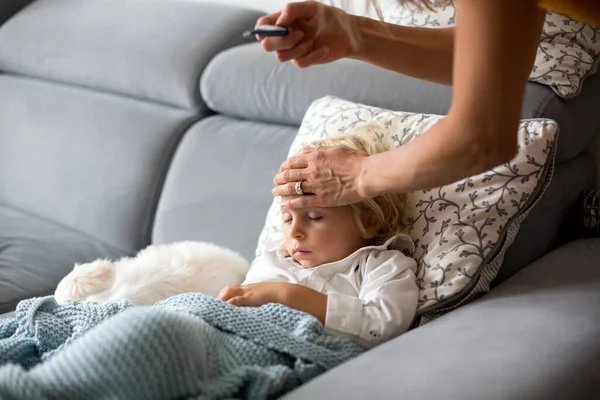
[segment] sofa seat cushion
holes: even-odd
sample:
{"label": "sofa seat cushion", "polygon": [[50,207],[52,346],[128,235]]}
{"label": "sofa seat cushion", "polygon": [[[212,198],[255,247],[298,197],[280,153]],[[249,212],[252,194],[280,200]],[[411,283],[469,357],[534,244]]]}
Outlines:
{"label": "sofa seat cushion", "polygon": [[143,1],[131,0],[37,0],[16,15],[0,28],[0,70],[118,93],[185,108],[203,107],[198,92],[198,82],[202,69],[216,53],[226,48],[255,39],[242,37],[243,30],[253,27],[261,12],[211,3],[170,0]]}
{"label": "sofa seat cushion", "polygon": [[87,262],[100,257],[116,258],[130,254],[127,250],[104,242],[85,233],[18,209],[12,208],[0,203],[0,314],[13,310],[18,302],[26,298],[51,294],[60,280],[72,269],[75,263]]}

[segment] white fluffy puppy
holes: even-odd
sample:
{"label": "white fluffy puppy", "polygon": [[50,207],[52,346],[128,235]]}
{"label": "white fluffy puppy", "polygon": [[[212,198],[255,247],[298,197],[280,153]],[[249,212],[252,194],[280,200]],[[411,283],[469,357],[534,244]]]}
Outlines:
{"label": "white fluffy puppy", "polygon": [[58,304],[64,304],[73,301],[86,301],[107,302],[126,299],[138,305],[151,305],[159,301],[180,293],[197,292],[216,297],[223,288],[230,284],[242,284],[249,269],[249,263],[238,254],[228,249],[210,243],[186,241],[165,245],[152,245],[142,250],[134,257],[123,258],[115,262],[104,259],[99,259],[89,263],[78,265],[59,283],[55,292],[55,298]]}

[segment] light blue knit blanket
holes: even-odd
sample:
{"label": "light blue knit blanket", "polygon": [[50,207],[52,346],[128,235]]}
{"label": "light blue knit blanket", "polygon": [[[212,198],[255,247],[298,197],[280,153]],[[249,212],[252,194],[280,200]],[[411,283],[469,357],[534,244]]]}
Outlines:
{"label": "light blue knit blanket", "polygon": [[111,303],[73,303],[59,307],[51,296],[22,301],[18,306],[15,318],[0,321],[0,399],[7,399],[197,399],[262,399],[278,397],[326,371],[363,352],[362,348],[350,341],[326,335],[322,324],[311,315],[277,304],[269,304],[254,308],[235,307],[202,294],[184,294],[172,297],[152,307],[138,307],[126,301]]}

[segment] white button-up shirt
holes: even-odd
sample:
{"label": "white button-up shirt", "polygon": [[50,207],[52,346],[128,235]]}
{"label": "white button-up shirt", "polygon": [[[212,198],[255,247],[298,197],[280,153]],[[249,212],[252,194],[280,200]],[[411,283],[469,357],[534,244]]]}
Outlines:
{"label": "white button-up shirt", "polygon": [[327,295],[327,302],[325,328],[330,333],[351,339],[366,347],[371,347],[386,341],[403,333],[409,329],[416,313],[418,294],[416,279],[416,262],[402,252],[412,253],[415,245],[407,235],[397,235],[382,245],[363,247],[341,260],[306,269],[289,257],[283,258],[277,254],[282,242],[271,242],[253,263],[243,284],[266,282],[287,282],[302,285]]}

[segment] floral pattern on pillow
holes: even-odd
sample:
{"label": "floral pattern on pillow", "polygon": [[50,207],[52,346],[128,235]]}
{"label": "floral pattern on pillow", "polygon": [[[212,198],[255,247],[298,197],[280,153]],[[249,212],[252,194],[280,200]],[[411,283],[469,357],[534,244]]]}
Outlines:
{"label": "floral pattern on pillow", "polygon": [[596,28],[591,25],[580,22],[561,14],[548,12],[545,22],[533,69],[528,80],[551,86],[556,94],[564,98],[575,97],[580,91],[585,78],[596,73],[600,59],[600,29]]}
{"label": "floral pattern on pillow", "polygon": [[[559,128],[554,121],[544,119],[522,120],[518,130],[518,155],[509,163],[478,175],[434,189],[409,193],[409,209],[404,230],[414,240],[416,249],[412,255],[418,262],[418,282],[420,289],[418,310],[426,319],[471,300],[479,294],[488,290],[502,263],[504,253],[514,238],[521,222],[544,191],[550,179],[553,167],[554,145]],[[418,137],[441,120],[444,116],[397,112],[350,102],[331,96],[314,101],[307,111],[298,133],[287,156],[295,154],[315,140],[337,134],[346,133],[363,124],[373,121],[381,123],[387,131],[379,138],[388,149],[392,149]],[[257,249],[257,257],[269,240],[281,240],[281,217],[279,202],[276,198],[270,207]]]}
{"label": "floral pattern on pillow", "polygon": [[440,28],[454,26],[456,23],[456,9],[452,0],[438,0],[434,2],[435,12],[425,9],[421,9],[409,4],[402,4],[395,0],[380,0],[384,21],[398,25],[407,26]]}
{"label": "floral pattern on pillow", "polygon": [[[550,86],[557,95],[563,98],[575,97],[580,91],[585,78],[596,73],[600,62],[600,28],[576,20],[564,15],[548,11],[546,17],[537,52],[534,65],[529,77],[530,81]],[[386,22],[406,26],[441,28],[456,25],[457,11],[452,0],[438,0],[435,4],[435,11],[417,8],[412,5],[401,5],[395,0],[384,0],[382,4],[382,13]]]}

